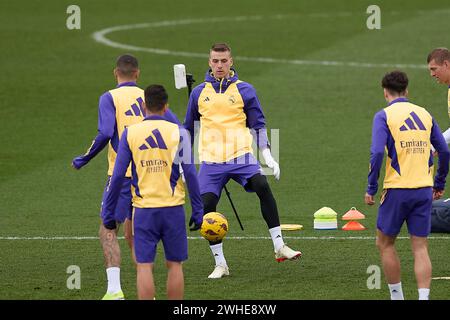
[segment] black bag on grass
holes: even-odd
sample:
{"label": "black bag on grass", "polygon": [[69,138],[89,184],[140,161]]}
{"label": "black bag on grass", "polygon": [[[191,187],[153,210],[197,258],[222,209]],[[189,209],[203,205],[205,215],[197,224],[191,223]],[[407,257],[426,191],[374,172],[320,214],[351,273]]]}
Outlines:
{"label": "black bag on grass", "polygon": [[436,200],[432,202],[431,223],[431,233],[450,233],[450,198],[446,199]]}

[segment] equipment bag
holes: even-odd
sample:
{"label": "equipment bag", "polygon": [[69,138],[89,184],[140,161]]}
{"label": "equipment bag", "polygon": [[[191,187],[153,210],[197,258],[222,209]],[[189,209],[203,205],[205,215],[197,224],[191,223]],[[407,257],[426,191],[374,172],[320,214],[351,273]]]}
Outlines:
{"label": "equipment bag", "polygon": [[450,233],[450,198],[446,199],[436,200],[432,202],[431,223],[431,233]]}

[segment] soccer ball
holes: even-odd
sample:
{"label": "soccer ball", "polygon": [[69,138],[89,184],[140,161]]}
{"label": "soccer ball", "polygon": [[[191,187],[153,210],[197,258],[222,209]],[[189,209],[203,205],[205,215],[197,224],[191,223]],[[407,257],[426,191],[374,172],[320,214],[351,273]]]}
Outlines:
{"label": "soccer ball", "polygon": [[228,229],[228,222],[226,218],[223,214],[216,212],[211,212],[204,215],[202,225],[200,231],[201,234],[206,240],[214,242],[222,240],[226,236]]}

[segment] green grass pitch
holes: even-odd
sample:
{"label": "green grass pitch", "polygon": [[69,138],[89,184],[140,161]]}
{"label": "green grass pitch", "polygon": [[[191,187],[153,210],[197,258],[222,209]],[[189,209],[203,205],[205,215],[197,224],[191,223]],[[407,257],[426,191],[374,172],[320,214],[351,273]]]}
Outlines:
{"label": "green grass pitch", "polygon": [[[246,231],[241,231],[224,194],[218,209],[229,217],[230,231],[224,247],[231,274],[230,278],[211,281],[206,278],[213,268],[213,259],[206,241],[197,238],[189,239],[189,259],[185,264],[185,299],[389,299],[389,294],[382,274],[381,289],[369,290],[367,268],[380,262],[374,239],[377,208],[365,207],[363,200],[367,179],[371,126],[374,113],[385,106],[380,83],[382,76],[399,64],[409,64],[402,69],[410,75],[410,100],[429,109],[443,130],[448,126],[447,87],[434,83],[425,67],[427,53],[436,46],[450,46],[448,37],[450,6],[449,1],[315,1],[229,0],[223,5],[200,0],[144,1],[76,1],[81,9],[81,30],[66,29],[67,8],[73,1],[27,1],[0,2],[1,69],[0,86],[0,299],[100,299],[106,290],[106,277],[98,239],[25,240],[34,237],[96,237],[99,223],[98,213],[106,175],[106,151],[78,173],[70,168],[71,158],[83,153],[96,133],[98,96],[115,85],[112,73],[115,58],[126,51],[135,54],[141,63],[141,86],[159,82],[169,89],[171,109],[183,120],[187,101],[187,92],[174,89],[172,65],[183,62],[199,84],[207,68],[207,58],[180,55],[177,51],[205,55],[212,43],[225,41],[232,46],[236,67],[241,79],[255,85],[270,129],[279,129],[281,181],[268,178],[278,205],[282,223],[304,224],[304,231],[285,232],[286,243],[304,253],[301,261],[276,264],[270,239],[258,239],[270,236],[261,215],[257,195],[245,193],[234,181],[228,185]],[[313,230],[313,212],[324,206],[331,207],[341,215],[354,206],[366,214],[366,231],[357,232]],[[450,276],[450,239],[431,239],[429,244],[434,276]],[[106,35],[111,41],[137,47],[169,50],[170,55],[112,47],[94,41],[92,33],[106,28],[141,23],[154,23],[146,27],[114,32]],[[407,299],[417,298],[409,240],[399,239],[398,248],[401,259],[404,291]],[[125,240],[120,240],[123,256],[122,287],[128,299],[136,299],[135,272]],[[165,299],[165,269],[161,247],[156,260],[155,275],[158,299]],[[381,30],[368,30],[366,7],[375,3],[381,7]],[[450,281],[432,280],[431,299],[450,299]],[[78,265],[81,271],[81,290],[69,290],[66,286],[69,265]],[[293,64],[292,59],[311,62]],[[271,62],[260,61],[256,58],[271,58]],[[327,66],[323,61],[338,62]],[[347,239],[352,236],[369,238]],[[240,240],[236,237],[254,237]]]}

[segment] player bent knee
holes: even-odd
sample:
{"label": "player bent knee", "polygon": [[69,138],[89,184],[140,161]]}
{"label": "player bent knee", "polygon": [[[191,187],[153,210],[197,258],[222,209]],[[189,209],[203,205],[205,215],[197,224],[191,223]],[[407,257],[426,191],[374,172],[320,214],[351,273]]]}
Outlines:
{"label": "player bent knee", "polygon": [[397,235],[388,235],[384,233],[379,229],[377,229],[377,235],[376,242],[376,246],[381,250],[394,245]]}

